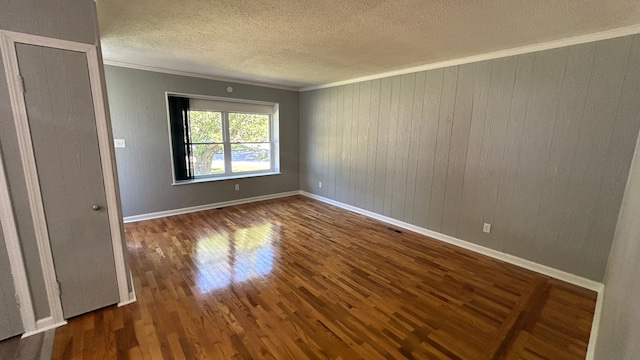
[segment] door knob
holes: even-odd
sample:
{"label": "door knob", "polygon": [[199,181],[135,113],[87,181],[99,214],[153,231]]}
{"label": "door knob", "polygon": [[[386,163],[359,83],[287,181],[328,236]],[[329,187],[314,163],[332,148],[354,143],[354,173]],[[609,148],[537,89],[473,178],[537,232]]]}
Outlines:
{"label": "door knob", "polygon": [[93,205],[92,208],[94,211],[97,211],[101,210],[101,206],[97,205]]}

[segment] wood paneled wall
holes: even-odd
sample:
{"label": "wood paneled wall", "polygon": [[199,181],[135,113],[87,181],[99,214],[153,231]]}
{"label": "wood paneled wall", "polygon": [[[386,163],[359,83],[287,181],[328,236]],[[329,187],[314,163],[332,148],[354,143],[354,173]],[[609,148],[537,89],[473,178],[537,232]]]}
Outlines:
{"label": "wood paneled wall", "polygon": [[[301,189],[325,197],[598,281],[602,281],[640,123],[640,35],[592,43],[305,92],[301,96]],[[491,234],[482,232],[484,222],[492,224]]]}

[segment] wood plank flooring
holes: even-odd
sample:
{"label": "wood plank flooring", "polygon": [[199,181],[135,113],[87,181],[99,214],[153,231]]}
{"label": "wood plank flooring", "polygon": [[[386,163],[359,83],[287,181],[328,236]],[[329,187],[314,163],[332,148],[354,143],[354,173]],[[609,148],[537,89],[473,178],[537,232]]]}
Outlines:
{"label": "wood plank flooring", "polygon": [[138,299],[137,303],[118,308],[114,306],[71,319],[67,325],[56,330],[53,359],[471,359],[584,359],[596,300],[596,293],[414,233],[390,228],[384,223],[300,196],[285,198],[127,224],[128,255]]}

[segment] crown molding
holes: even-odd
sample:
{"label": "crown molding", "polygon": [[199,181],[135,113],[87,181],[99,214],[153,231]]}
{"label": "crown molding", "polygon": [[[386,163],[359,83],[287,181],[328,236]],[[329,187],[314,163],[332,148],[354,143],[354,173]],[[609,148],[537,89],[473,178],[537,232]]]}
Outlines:
{"label": "crown molding", "polygon": [[136,63],[119,61],[105,58],[103,62],[105,65],[155,72],[173,75],[185,76],[218,81],[237,84],[241,84],[255,86],[292,91],[300,91],[299,87],[288,86],[271,84],[267,83],[222,77],[201,73],[157,67]]}
{"label": "crown molding", "polygon": [[367,81],[429,70],[489,60],[553,49],[604,40],[636,34],[640,33],[640,24],[624,27],[600,32],[577,36],[546,42],[487,53],[454,59],[422,65],[355,78],[347,80],[300,88],[301,92],[333,87]]}
{"label": "crown molding", "polygon": [[208,74],[171,69],[109,59],[104,59],[105,65],[183,76],[256,86],[284,90],[302,92],[350,84],[429,70],[507,57],[593,42],[631,35],[640,34],[640,24],[619,28],[535,44],[470,56],[448,60],[411,67],[359,77],[347,80],[305,87],[288,86],[216,76]]}

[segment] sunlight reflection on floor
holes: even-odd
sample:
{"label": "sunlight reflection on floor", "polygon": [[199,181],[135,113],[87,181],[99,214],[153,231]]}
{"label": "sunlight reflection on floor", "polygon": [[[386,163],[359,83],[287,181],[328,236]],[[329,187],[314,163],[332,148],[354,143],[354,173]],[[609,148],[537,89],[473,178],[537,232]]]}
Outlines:
{"label": "sunlight reflection on floor", "polygon": [[274,238],[278,232],[272,223],[261,223],[237,230],[232,234],[224,232],[199,239],[195,250],[196,254],[196,279],[195,283],[199,292],[203,294],[226,287],[232,283],[237,283],[267,275],[272,271],[275,251]]}

